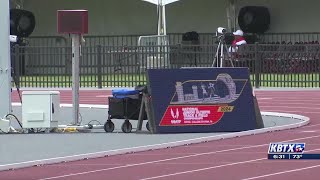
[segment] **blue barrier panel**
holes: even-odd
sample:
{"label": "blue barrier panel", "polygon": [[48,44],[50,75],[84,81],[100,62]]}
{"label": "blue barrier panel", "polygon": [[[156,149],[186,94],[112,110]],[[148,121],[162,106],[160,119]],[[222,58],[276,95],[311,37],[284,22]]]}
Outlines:
{"label": "blue barrier panel", "polygon": [[153,115],[157,133],[172,133],[195,132],[233,132],[256,129],[257,125],[254,103],[253,90],[250,81],[249,68],[190,68],[188,69],[151,69],[147,70],[148,87],[152,100]]}

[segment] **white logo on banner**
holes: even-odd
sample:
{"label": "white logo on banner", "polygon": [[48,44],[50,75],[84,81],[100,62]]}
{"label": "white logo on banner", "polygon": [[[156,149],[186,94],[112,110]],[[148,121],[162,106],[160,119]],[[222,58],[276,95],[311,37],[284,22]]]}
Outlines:
{"label": "white logo on banner", "polygon": [[176,112],[175,114],[172,108],[171,109],[171,115],[173,119],[177,119],[175,120],[171,120],[171,123],[174,124],[180,124],[181,122],[181,120],[178,120],[179,116],[179,111],[177,107]]}
{"label": "white logo on banner", "polygon": [[210,110],[200,110],[197,108],[182,108],[183,112],[184,120],[202,120],[207,117],[211,113]]}
{"label": "white logo on banner", "polygon": [[176,113],[175,114],[172,108],[171,109],[171,114],[172,118],[177,119],[179,118],[179,111],[180,110],[176,109]]}

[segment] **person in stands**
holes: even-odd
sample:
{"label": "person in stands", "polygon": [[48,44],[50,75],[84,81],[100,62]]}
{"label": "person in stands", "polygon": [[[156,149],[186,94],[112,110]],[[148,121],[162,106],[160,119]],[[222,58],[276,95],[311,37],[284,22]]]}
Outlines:
{"label": "person in stands", "polygon": [[242,30],[238,30],[235,32],[233,32],[234,37],[234,41],[233,39],[230,49],[229,47],[229,52],[233,52],[231,53],[237,52],[238,48],[238,46],[245,44],[247,44],[247,43],[244,37],[243,36],[244,34]]}

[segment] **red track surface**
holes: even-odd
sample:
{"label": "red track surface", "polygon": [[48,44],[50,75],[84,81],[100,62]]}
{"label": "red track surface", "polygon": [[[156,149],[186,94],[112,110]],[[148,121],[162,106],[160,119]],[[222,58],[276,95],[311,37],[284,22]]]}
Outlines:
{"label": "red track surface", "polygon": [[[306,151],[312,153],[320,153],[320,91],[259,91],[256,92],[261,110],[266,111],[285,112],[304,115],[311,118],[311,123],[306,126],[292,130],[288,130],[243,137],[216,141],[168,149],[116,156],[87,160],[28,168],[11,171],[0,172],[0,179],[11,180],[24,179],[22,180],[45,179],[78,179],[76,180],[99,179],[126,180],[133,179],[162,179],[191,180],[195,179],[200,180],[213,180],[264,179],[281,180],[285,179],[296,180],[318,180],[320,173],[320,160],[266,160],[266,153],[270,142],[306,142]],[[85,103],[106,104],[106,97],[99,96],[111,94],[106,91],[81,91],[80,96],[80,102]],[[61,91],[62,103],[71,103],[71,93],[66,91]]]}

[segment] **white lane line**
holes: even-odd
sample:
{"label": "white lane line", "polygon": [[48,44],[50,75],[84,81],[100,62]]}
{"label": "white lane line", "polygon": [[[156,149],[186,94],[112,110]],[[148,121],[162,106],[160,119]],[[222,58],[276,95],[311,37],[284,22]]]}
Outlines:
{"label": "white lane line", "polygon": [[305,131],[300,131],[300,133],[314,133],[318,131],[311,130],[307,131],[309,130]]}
{"label": "white lane line", "polygon": [[258,100],[272,100],[274,98],[258,98]]}
{"label": "white lane line", "polygon": [[205,168],[192,170],[188,171],[181,172],[170,174],[160,176],[156,176],[142,179],[139,180],[147,180],[156,179],[172,176],[184,174],[196,172],[201,171],[213,169],[229,166],[231,166],[235,165],[248,163],[253,162],[264,160],[266,160],[266,158],[259,158],[261,159],[256,159],[247,161],[243,161],[232,163],[216,166],[209,167]]}
{"label": "white lane line", "polygon": [[[218,154],[224,155],[225,153],[225,155],[230,154],[257,154],[266,153],[266,151],[254,151],[250,152],[222,152]],[[166,153],[162,153],[150,154],[141,154],[136,153],[132,154],[127,154],[130,156],[158,156],[169,155]],[[196,155],[200,153],[173,153],[171,154],[170,152],[169,156],[170,155]]]}
{"label": "white lane line", "polygon": [[[41,179],[42,180],[56,179],[82,175],[93,173],[118,169],[126,168],[130,167],[139,166],[163,162],[181,159],[195,157],[199,156],[215,154],[219,153],[232,151],[246,149],[258,147],[268,146],[270,144],[259,144],[261,145],[247,146],[236,148],[228,149],[217,151],[208,152],[204,153],[200,153],[192,155],[183,156],[158,160],[145,162],[133,164],[123,165],[125,166],[120,166],[109,168],[99,169],[90,171],[86,171],[77,173],[72,173],[64,175],[50,177]],[[318,136],[311,136],[300,138],[288,140],[280,141],[278,142],[283,142],[298,141],[307,139],[318,138],[320,137],[320,135],[316,135]]]}
{"label": "white lane line", "polygon": [[[197,169],[186,171],[180,172],[169,174],[158,176],[151,177],[142,179],[139,180],[146,180],[157,179],[167,177],[179,175],[184,174],[192,173],[202,171],[214,169],[223,167],[237,165],[241,164],[245,164],[249,163],[264,160],[268,160],[265,158],[258,158],[260,159],[256,159],[245,161],[240,161],[232,163],[220,165],[218,166],[213,166],[205,168]],[[320,150],[320,149],[314,149],[312,150],[306,151],[304,152],[309,152],[313,151]],[[248,179],[242,179],[245,180],[251,180],[250,178]],[[268,175],[263,175],[265,176],[261,176],[261,177],[265,177]],[[319,164],[318,166],[320,166]],[[270,174],[269,176],[271,176]],[[260,179],[260,176],[259,177]]]}
{"label": "white lane line", "polygon": [[[231,161],[220,161],[218,162],[212,162],[204,163],[198,162],[200,163],[194,162],[189,162],[191,163],[186,162],[176,163],[173,162],[173,163],[166,162],[162,163],[155,163],[158,165],[214,165],[218,163],[235,163]],[[95,164],[72,164],[72,166],[102,166],[119,165],[126,165],[124,164],[110,164],[99,163]],[[258,162],[253,162],[251,163],[260,164],[274,164],[274,161],[263,161],[265,162],[258,161],[260,162],[256,161]],[[62,165],[56,164],[58,165],[51,165],[49,166],[58,167],[68,167],[71,165]],[[299,160],[299,163],[310,163],[310,160]],[[288,161],[284,161],[285,160],[281,161],[276,162],[278,163],[288,163]]]}
{"label": "white lane line", "polygon": [[[320,110],[320,106],[319,108],[315,107],[309,107],[312,105],[310,105],[307,107],[291,107],[286,105],[282,106],[277,106],[263,105],[261,106],[259,105],[260,108],[266,108],[270,107],[275,108],[279,108],[294,109],[311,109],[309,110],[313,109],[316,110]],[[278,109],[278,111],[280,110],[282,109]]]}
{"label": "white lane line", "polygon": [[[290,110],[276,109],[262,108],[263,111],[276,112],[280,112],[291,113],[295,113],[302,114],[300,113],[307,114],[305,113],[312,114],[320,114],[320,112],[316,112],[304,111],[294,111]],[[295,109],[300,109],[298,108],[297,108]]]}
{"label": "white lane line", "polygon": [[304,126],[298,129],[303,129],[311,127],[320,126],[320,123],[317,124],[309,125]]}
{"label": "white lane line", "polygon": [[251,180],[256,179],[263,178],[276,175],[284,174],[294,172],[301,171],[314,168],[320,167],[320,163],[319,165],[310,166],[302,168],[295,169],[284,171],[279,172],[270,174],[268,174],[260,176],[253,177],[244,179],[241,180]]}
{"label": "white lane line", "polygon": [[[288,102],[281,101],[277,102],[274,104],[287,106],[291,105],[295,105],[308,106],[313,106],[320,107],[320,104],[309,103],[301,102],[291,102],[293,103],[289,102]],[[261,101],[263,102],[258,102],[260,107],[261,105],[262,107],[262,104],[270,105],[271,102],[266,102],[264,101],[265,102]],[[272,102],[273,104],[274,102],[274,101]]]}
{"label": "white lane line", "polygon": [[111,97],[113,95],[97,95],[94,97],[102,98]]}
{"label": "white lane line", "polygon": [[[309,99],[288,99],[282,98],[278,97],[280,98],[272,99],[272,102],[300,102],[302,101],[307,103],[307,102],[311,103],[309,102],[319,102],[320,99],[316,98],[315,100],[315,98]],[[258,102],[260,102],[258,101],[262,98],[257,98]],[[263,99],[266,100],[268,99]],[[270,102],[269,100],[268,102]]]}
{"label": "white lane line", "polygon": [[[257,176],[252,177],[243,179],[241,180],[250,180],[262,178],[276,175],[284,174],[292,172],[300,171],[314,168],[319,167],[320,167],[320,165],[313,165],[315,166],[310,166],[302,168],[293,169],[291,170],[281,171],[276,173],[272,173],[263,175]],[[310,152],[320,150],[320,149],[315,149],[306,151],[304,152]]]}

